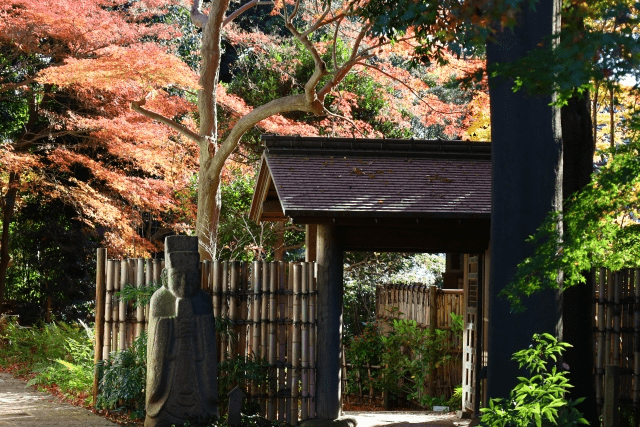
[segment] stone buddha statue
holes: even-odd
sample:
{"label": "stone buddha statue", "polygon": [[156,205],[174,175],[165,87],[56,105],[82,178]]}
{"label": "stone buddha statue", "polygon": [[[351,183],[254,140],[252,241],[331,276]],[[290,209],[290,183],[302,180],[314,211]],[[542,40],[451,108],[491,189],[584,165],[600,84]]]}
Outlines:
{"label": "stone buddha statue", "polygon": [[218,416],[216,336],[211,299],[200,287],[198,238],[190,236],[170,236],[165,239],[165,257],[167,281],[151,298],[148,337],[145,427],[160,427],[183,424],[188,418]]}

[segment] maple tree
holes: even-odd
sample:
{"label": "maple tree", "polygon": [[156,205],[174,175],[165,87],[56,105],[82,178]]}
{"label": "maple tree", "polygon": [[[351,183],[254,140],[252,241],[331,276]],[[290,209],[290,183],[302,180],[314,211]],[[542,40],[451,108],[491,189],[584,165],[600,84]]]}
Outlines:
{"label": "maple tree", "polygon": [[[197,84],[194,73],[159,42],[176,37],[176,31],[169,25],[153,22],[149,17],[159,13],[150,2],[86,1],[70,3],[63,0],[40,2],[28,0],[14,0],[0,4],[0,110],[8,119],[0,128],[0,157],[2,188],[3,228],[0,263],[0,301],[3,295],[9,259],[10,225],[14,212],[31,203],[47,204],[57,200],[73,208],[70,219],[88,235],[108,246],[111,254],[146,255],[157,245],[142,237],[139,229],[143,224],[154,225],[154,231],[188,229],[190,209],[181,209],[179,196],[197,167],[194,157],[195,145],[168,129],[131,111],[127,101],[133,97],[147,97],[147,103],[174,117],[191,120],[192,104],[164,89],[175,83],[194,88]],[[62,84],[75,79],[76,85]]]}

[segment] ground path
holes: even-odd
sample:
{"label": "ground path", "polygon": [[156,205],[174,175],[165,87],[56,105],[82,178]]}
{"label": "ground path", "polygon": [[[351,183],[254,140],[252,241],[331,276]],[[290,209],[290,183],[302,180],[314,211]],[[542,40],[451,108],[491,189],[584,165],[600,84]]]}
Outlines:
{"label": "ground path", "polygon": [[[24,381],[13,378],[9,373],[0,373],[0,427],[114,427],[116,424],[83,408],[66,403],[60,402],[58,398],[46,393],[35,390]],[[345,412],[345,416],[354,417],[358,423],[358,427],[469,427],[469,420],[460,420],[453,414],[439,414],[431,412]]]}
{"label": "ground path", "polygon": [[37,391],[32,386],[27,386],[25,381],[13,378],[10,374],[0,372],[0,427],[112,427],[117,425],[95,414],[84,408],[74,406],[68,403],[61,403],[58,398],[46,393]]}

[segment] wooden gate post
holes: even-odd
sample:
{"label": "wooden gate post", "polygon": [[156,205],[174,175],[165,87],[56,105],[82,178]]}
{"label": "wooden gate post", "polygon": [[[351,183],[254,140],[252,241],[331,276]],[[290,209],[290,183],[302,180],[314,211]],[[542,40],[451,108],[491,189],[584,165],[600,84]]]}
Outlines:
{"label": "wooden gate post", "polygon": [[323,420],[335,420],[341,415],[340,399],[341,393],[341,361],[342,339],[343,291],[343,252],[338,242],[338,236],[337,227],[332,224],[319,224],[317,234],[317,274],[318,304],[317,343],[319,351],[317,362],[317,402],[316,406],[317,418]]}

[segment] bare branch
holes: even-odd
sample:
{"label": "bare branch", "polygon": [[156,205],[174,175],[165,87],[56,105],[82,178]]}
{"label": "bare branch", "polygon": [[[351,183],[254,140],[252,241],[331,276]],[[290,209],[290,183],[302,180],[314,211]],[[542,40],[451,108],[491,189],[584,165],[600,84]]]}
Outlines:
{"label": "bare branch", "polygon": [[0,93],[14,90],[18,88],[29,84],[35,81],[37,79],[34,77],[32,77],[17,83],[9,83],[1,86],[0,89]]}
{"label": "bare branch", "polygon": [[239,8],[232,13],[228,16],[227,16],[223,22],[223,27],[231,22],[240,15],[248,10],[253,7],[260,5],[272,5],[273,1],[250,0],[250,1]]}
{"label": "bare branch", "polygon": [[324,20],[331,10],[331,3],[329,0],[326,4],[324,9],[320,17],[305,31],[301,35],[305,37],[312,33],[322,26],[325,26],[335,21],[343,18],[344,14],[337,15],[329,20],[325,21]]}
{"label": "bare branch", "polygon": [[181,124],[174,121],[160,114],[144,108],[143,105],[147,102],[144,99],[140,101],[131,101],[131,108],[135,111],[143,115],[166,125],[200,144],[205,142],[206,138],[189,129]]}

